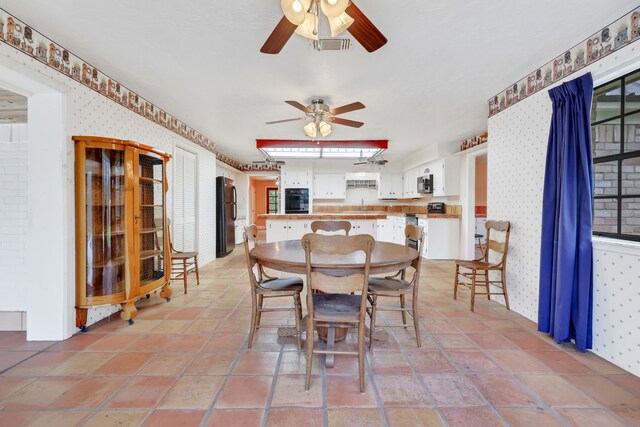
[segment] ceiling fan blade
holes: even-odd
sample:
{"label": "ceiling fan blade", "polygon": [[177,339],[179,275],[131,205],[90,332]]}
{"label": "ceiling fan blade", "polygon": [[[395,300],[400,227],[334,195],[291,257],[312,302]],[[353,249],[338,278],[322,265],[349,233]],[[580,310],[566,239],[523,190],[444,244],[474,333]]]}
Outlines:
{"label": "ceiling fan blade", "polygon": [[259,51],[266,54],[276,54],[280,52],[295,31],[297,26],[289,21],[284,15]]}
{"label": "ceiling fan blade", "polygon": [[335,117],[331,119],[331,122],[337,124],[351,127],[358,128],[362,127],[365,124],[362,122],[338,118]]}
{"label": "ceiling fan blade", "polygon": [[266,124],[274,124],[286,122],[296,121],[303,120],[307,119],[307,117],[298,117],[300,118],[287,119],[274,121],[266,122]]}
{"label": "ceiling fan blade", "polygon": [[387,43],[387,39],[352,1],[345,11],[350,16],[354,19],[354,23],[347,29],[359,43],[369,52],[373,52],[385,45]]}
{"label": "ceiling fan blade", "polygon": [[268,162],[264,161],[252,161],[253,164],[265,164]]}
{"label": "ceiling fan blade", "polygon": [[284,101],[288,104],[306,113],[311,113],[314,112],[302,104],[296,101]]}
{"label": "ceiling fan blade", "polygon": [[338,115],[353,111],[366,108],[365,107],[365,105],[360,102],[356,102],[349,104],[329,110],[332,115]]}
{"label": "ceiling fan blade", "polygon": [[355,165],[365,165],[369,163],[370,162],[364,161],[360,162],[357,162],[353,164]]}

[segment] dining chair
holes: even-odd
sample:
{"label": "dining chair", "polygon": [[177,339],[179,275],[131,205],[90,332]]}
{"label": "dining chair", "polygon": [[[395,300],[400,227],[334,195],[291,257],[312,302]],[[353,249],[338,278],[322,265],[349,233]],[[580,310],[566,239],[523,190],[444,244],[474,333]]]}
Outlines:
{"label": "dining chair", "polygon": [[348,236],[351,229],[351,223],[348,221],[337,221],[321,220],[311,222],[311,229],[313,233],[317,233],[319,231],[323,231],[328,233],[332,233],[340,231],[344,231],[346,236]]}
{"label": "dining chair", "polygon": [[190,274],[195,273],[197,286],[199,284],[198,255],[198,251],[190,251],[188,252],[176,250],[173,245],[170,232],[170,219],[167,222],[167,231],[169,239],[170,249],[171,271],[170,280],[178,280],[182,279],[184,288],[184,293],[187,294],[188,276]]}
{"label": "dining chair", "polygon": [[[506,309],[509,310],[509,303],[506,284],[506,270],[508,251],[508,246],[511,226],[509,221],[487,221],[485,225],[486,229],[486,237],[484,251],[481,258],[472,261],[460,260],[456,260],[456,268],[454,286],[454,299],[457,299],[458,285],[470,287],[471,291],[471,299],[470,303],[471,311],[474,311],[475,299],[475,295],[486,295],[489,301],[492,295],[504,295]],[[493,280],[489,277],[491,272],[500,272],[500,280]],[[491,236],[498,233],[505,235],[503,241],[499,241]],[[491,292],[491,285],[500,288],[501,292]],[[484,287],[486,292],[480,292],[476,291],[477,286]],[[464,281],[460,280],[465,277]]]}
{"label": "dining chair", "polygon": [[[305,251],[307,286],[307,310],[308,314],[306,326],[306,373],[305,390],[309,390],[310,386],[313,354],[358,355],[360,392],[364,393],[364,349],[365,319],[367,311],[366,299],[372,251],[375,245],[374,237],[368,235],[346,236],[335,235],[331,236],[310,233],[303,236],[301,243]],[[329,337],[335,335],[335,328],[358,327],[357,351],[337,351],[327,347],[323,350],[314,350],[314,329],[317,325],[329,328]],[[313,261],[320,257],[325,258],[333,256],[350,257],[362,268],[339,270],[333,269],[329,271],[315,266]]]}
{"label": "dining chair", "polygon": [[[298,277],[275,278],[268,275],[264,272],[263,266],[259,264],[256,258],[251,255],[251,249],[255,248],[258,231],[257,225],[251,225],[244,228],[243,240],[251,290],[252,307],[250,333],[247,347],[251,349],[256,330],[260,328],[277,328],[279,325],[261,325],[261,314],[265,312],[288,311],[294,311],[297,343],[298,349],[302,349],[300,337],[302,313],[300,294],[303,288],[303,280]],[[269,298],[288,297],[293,297],[294,307],[273,307],[265,308],[263,304],[265,299]]]}
{"label": "dining chair", "polygon": [[[376,317],[378,312],[383,311],[393,311],[400,312],[402,317],[402,325],[385,325],[385,327],[402,327],[406,328],[410,326],[407,322],[407,312],[413,319],[413,326],[415,331],[417,343],[417,347],[421,347],[421,340],[419,328],[418,310],[418,291],[422,258],[423,257],[419,256],[412,261],[410,266],[413,271],[409,280],[407,277],[407,268],[401,270],[393,276],[381,277],[370,277],[368,284],[368,299],[371,306],[369,313],[371,318],[370,323],[369,350],[373,344],[373,335],[375,331]],[[410,246],[413,242],[417,242],[417,250],[421,255],[424,241],[424,232],[422,227],[417,226],[410,224],[405,227],[405,245]],[[381,297],[399,298],[400,307],[392,307],[378,306],[378,300]],[[407,307],[405,300],[405,296],[410,296],[412,300],[411,306]]]}

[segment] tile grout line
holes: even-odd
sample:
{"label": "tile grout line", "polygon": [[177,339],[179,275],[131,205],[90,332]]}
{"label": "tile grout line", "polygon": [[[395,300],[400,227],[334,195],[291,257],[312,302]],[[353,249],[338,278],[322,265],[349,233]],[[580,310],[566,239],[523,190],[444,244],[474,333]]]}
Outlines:
{"label": "tile grout line", "polygon": [[263,418],[261,424],[262,427],[266,427],[267,420],[275,392],[275,389],[277,384],[284,347],[284,343],[280,345],[280,350],[278,353],[278,357],[276,362],[275,371],[273,375],[273,379],[270,388],[266,404],[263,413]]}

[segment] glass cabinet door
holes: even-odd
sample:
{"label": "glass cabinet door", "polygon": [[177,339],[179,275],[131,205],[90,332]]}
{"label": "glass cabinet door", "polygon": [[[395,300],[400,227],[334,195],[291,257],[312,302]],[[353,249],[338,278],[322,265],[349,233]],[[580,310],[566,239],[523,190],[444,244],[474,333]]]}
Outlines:
{"label": "glass cabinet door", "polygon": [[100,148],[87,148],[85,164],[86,208],[86,297],[102,297],[124,292],[125,286],[125,258],[126,254],[125,239],[125,218],[124,151]]}
{"label": "glass cabinet door", "polygon": [[136,218],[139,229],[140,239],[140,287],[144,286],[164,277],[165,273],[164,250],[164,180],[164,165],[162,159],[149,155],[139,154],[139,180],[140,208]]}

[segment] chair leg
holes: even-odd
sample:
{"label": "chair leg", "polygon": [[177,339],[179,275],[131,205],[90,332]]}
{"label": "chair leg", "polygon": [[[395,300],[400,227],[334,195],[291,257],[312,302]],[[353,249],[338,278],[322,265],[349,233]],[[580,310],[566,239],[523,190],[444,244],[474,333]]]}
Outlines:
{"label": "chair leg", "polygon": [[199,273],[197,257],[196,255],[194,258],[195,271],[197,283],[198,286],[199,284]]}
{"label": "chair leg", "polygon": [[364,324],[364,318],[361,318],[361,322],[358,326],[358,356],[359,374],[359,378],[360,392],[363,393],[365,392],[364,359],[364,335],[365,331]]}
{"label": "chair leg", "polygon": [[301,341],[301,306],[300,293],[294,295],[294,313],[296,329],[296,337],[298,350],[302,350]]}
{"label": "chair leg", "polygon": [[484,270],[484,276],[486,288],[487,295],[487,299],[490,300],[490,288],[489,279],[489,272],[488,270]]}
{"label": "chair leg", "polygon": [[373,335],[375,331],[375,325],[377,300],[377,296],[374,294],[372,295],[371,306],[372,304],[371,313],[370,325],[369,338],[369,350],[373,349],[372,348],[373,343],[374,339],[373,340]]}
{"label": "chair leg", "polygon": [[417,309],[418,303],[418,296],[416,291],[413,292],[412,307],[412,314],[414,323],[414,327],[416,336],[417,346],[419,349],[421,346],[421,338],[419,325],[419,321]]}
{"label": "chair leg", "polygon": [[505,299],[505,303],[507,310],[510,310],[509,306],[509,302],[507,293],[506,282],[505,272],[504,267],[501,271],[500,269],[501,275],[501,279],[504,297]]}
{"label": "chair leg", "polygon": [[314,329],[313,313],[309,313],[308,315],[306,333],[306,370],[305,387],[305,391],[308,391],[310,387],[313,353],[314,339],[313,327]]}
{"label": "chair leg", "polygon": [[257,320],[256,325],[259,325],[261,321],[261,316],[262,312],[260,311],[263,307],[263,304],[264,300],[263,295],[257,295],[257,304],[258,308],[257,313]]}
{"label": "chair leg", "polygon": [[454,294],[453,296],[454,300],[457,299],[457,295],[459,279],[459,265],[456,265],[456,269],[454,283]]}
{"label": "chair leg", "polygon": [[257,305],[256,296],[252,294],[252,303],[251,322],[250,331],[247,348],[252,348],[253,338],[254,338],[257,324],[256,322],[257,320]]}
{"label": "chair leg", "polygon": [[472,275],[471,294],[471,310],[473,313],[474,309],[475,300],[476,284],[476,276],[477,272],[474,268],[472,271]]}
{"label": "chair leg", "polygon": [[183,261],[183,279],[184,289],[184,293],[187,294],[187,262],[185,258]]}
{"label": "chair leg", "polygon": [[[406,311],[403,310],[401,311],[402,321],[405,329],[407,329]],[[401,309],[404,309],[405,307],[405,296],[404,294],[400,294],[400,303]]]}

